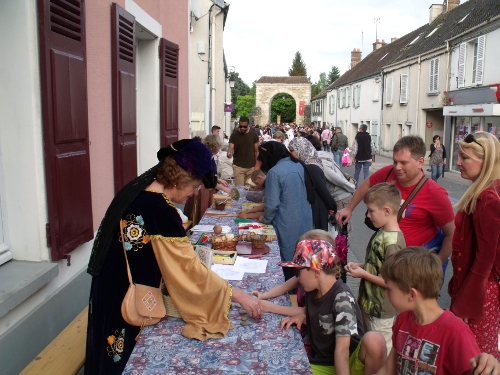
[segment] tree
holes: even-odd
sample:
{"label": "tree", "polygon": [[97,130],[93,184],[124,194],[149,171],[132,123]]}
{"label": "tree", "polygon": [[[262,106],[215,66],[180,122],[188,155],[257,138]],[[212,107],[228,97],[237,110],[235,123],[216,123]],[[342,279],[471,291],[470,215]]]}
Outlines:
{"label": "tree", "polygon": [[235,107],[237,117],[245,116],[249,117],[250,113],[255,106],[255,97],[250,95],[246,95],[242,96],[238,96]]}
{"label": "tree", "polygon": [[[234,88],[231,89],[231,102],[235,104],[237,103],[237,99],[239,96],[243,96],[251,94],[250,93],[250,87],[239,77],[239,73],[235,72],[234,73],[235,83]],[[233,106],[232,117],[236,117],[237,112],[235,106]]]}
{"label": "tree", "polygon": [[302,59],[301,55],[299,51],[297,51],[293,60],[292,65],[288,72],[289,76],[307,76],[307,69],[305,64],[302,60]]}
{"label": "tree", "polygon": [[311,97],[315,97],[317,95],[326,88],[329,84],[327,80],[326,75],[323,71],[320,75],[319,79],[317,82],[312,84],[311,91]]}
{"label": "tree", "polygon": [[336,81],[340,76],[340,70],[335,66],[334,65],[328,74],[327,81],[328,84],[326,85],[329,85]]}
{"label": "tree", "polygon": [[295,99],[291,95],[284,93],[280,93],[275,96],[271,103],[271,121],[276,123],[277,119],[277,115],[281,115],[281,122],[288,122],[295,121],[296,113],[296,104]]}

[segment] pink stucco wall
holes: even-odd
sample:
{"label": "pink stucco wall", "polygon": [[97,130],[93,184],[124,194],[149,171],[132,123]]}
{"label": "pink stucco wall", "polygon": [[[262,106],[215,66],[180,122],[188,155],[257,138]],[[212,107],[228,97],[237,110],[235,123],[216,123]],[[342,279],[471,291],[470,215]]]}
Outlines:
{"label": "pink stucco wall", "polygon": [[189,0],[136,0],[135,2],[152,17],[162,25],[162,36],[168,40],[179,45],[179,139],[185,138],[189,138],[189,99],[188,74],[189,70],[188,61],[188,42]]}
{"label": "pink stucco wall", "polygon": [[[111,73],[111,1],[95,0],[89,0],[86,4],[87,62],[87,70],[89,125],[90,153],[94,230],[97,230],[107,208],[114,195],[113,175],[113,163]],[[152,17],[162,25],[163,37],[179,45],[179,139],[187,138],[189,134],[189,102],[188,79],[188,0],[136,0],[136,3]],[[125,0],[114,1],[125,9]]]}

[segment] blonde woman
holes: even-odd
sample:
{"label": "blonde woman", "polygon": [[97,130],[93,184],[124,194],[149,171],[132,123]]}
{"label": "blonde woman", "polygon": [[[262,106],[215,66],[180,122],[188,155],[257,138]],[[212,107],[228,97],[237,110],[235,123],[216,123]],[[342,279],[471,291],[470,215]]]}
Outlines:
{"label": "blonde woman", "polygon": [[453,276],[449,284],[449,293],[451,297],[451,311],[466,322],[474,334],[481,351],[497,356],[500,309],[499,299],[500,251],[500,143],[495,136],[486,132],[478,132],[468,135],[458,143],[459,149],[459,158],[457,162],[462,178],[472,180],[472,184],[457,204],[458,211],[455,220],[456,227],[453,239],[453,250],[452,254]]}

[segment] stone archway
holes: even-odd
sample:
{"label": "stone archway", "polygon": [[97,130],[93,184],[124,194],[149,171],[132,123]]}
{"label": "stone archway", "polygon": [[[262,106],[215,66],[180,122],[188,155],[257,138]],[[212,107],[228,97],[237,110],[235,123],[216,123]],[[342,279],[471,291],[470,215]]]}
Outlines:
{"label": "stone archway", "polygon": [[[289,77],[269,77],[263,76],[256,83],[256,107],[260,109],[260,116],[254,118],[255,123],[263,125],[270,123],[270,110],[271,102],[275,96],[281,93],[285,93],[290,95],[295,99],[296,105],[296,118],[295,123],[298,125],[308,124],[309,120],[306,118],[307,114],[306,107],[310,106],[311,92],[311,84],[306,76],[302,77],[297,76]],[[304,103],[302,116],[300,113],[300,102]]]}

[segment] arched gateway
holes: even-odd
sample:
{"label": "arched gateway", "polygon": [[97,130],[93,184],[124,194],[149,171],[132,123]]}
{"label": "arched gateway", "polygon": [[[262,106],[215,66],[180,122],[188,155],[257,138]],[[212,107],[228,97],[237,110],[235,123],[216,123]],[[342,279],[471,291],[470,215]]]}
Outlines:
{"label": "arched gateway", "polygon": [[296,105],[296,114],[295,123],[299,125],[308,124],[310,115],[311,84],[306,76],[301,76],[269,77],[263,76],[256,83],[256,110],[252,111],[255,114],[253,119],[255,124],[265,125],[270,123],[270,114],[271,102],[276,95],[284,93],[291,95],[295,99]]}

